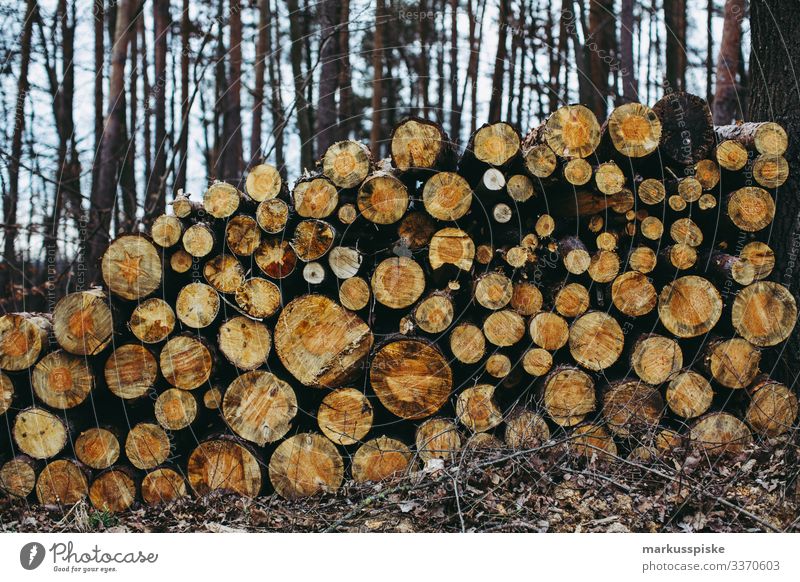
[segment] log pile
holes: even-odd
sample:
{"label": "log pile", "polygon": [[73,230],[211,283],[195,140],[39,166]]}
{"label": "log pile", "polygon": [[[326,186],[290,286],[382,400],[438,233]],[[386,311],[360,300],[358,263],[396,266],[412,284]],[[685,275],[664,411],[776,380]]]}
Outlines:
{"label": "log pile", "polygon": [[797,320],[797,306],[788,289],[769,279],[775,261],[768,239],[776,189],[787,179],[787,134],[774,122],[714,128],[705,101],[689,94],[670,94],[650,108],[637,102],[617,107],[603,126],[585,106],[563,106],[523,137],[508,123],[486,124],[474,133],[461,157],[439,124],[414,117],[393,129],[390,159],[376,161],[362,143],[346,140],[330,147],[314,171],[305,173],[290,190],[276,169],[265,163],[250,169],[241,186],[214,182],[198,201],[181,193],[146,233],[121,234],[102,257],[102,286],[63,297],[51,314],[16,313],[0,316],[0,414],[5,422],[0,442],[0,490],[47,504],[71,504],[85,497],[99,509],[114,511],[224,489],[251,496],[270,491],[290,499],[338,489],[346,476],[360,482],[384,479],[470,447],[531,448],[550,439],[564,438],[571,453],[650,460],[684,443],[715,456],[744,451],[754,440],[778,436],[794,427],[799,407],[795,391],[766,374]]}

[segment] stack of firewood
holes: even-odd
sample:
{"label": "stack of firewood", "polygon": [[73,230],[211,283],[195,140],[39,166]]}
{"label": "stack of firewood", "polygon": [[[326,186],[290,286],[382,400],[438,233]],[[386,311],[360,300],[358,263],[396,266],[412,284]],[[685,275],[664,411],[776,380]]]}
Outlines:
{"label": "stack of firewood", "polygon": [[438,124],[413,117],[397,125],[391,139],[391,159],[375,161],[365,145],[349,140],[330,146],[316,170],[301,177],[290,191],[277,170],[266,164],[253,167],[241,185],[214,182],[198,201],[182,194],[144,233],[122,234],[111,243],[102,260],[102,288],[69,294],[48,314],[17,313],[0,316],[0,414],[5,422],[0,443],[0,488],[11,495],[50,504],[71,504],[86,496],[98,509],[123,510],[140,499],[149,504],[224,488],[250,497],[272,490],[289,499],[338,489],[346,475],[358,482],[384,479],[470,447],[532,448],[553,438],[577,455],[653,460],[677,446],[693,446],[711,456],[744,452],[754,441],[784,434],[796,423],[797,394],[766,374],[797,321],[796,301],[785,287],[769,280],[776,259],[768,244],[776,191],[787,178],[787,133],[773,122],[714,128],[706,102],[689,94],[670,94],[650,108],[637,102],[619,106],[602,126],[586,107],[564,105],[524,138],[509,123],[488,123],[475,132],[461,156]]}

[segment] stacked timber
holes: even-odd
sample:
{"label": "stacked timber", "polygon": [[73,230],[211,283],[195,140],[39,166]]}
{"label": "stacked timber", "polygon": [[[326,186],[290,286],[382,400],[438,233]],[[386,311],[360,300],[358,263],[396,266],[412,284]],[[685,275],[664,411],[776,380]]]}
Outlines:
{"label": "stacked timber", "polygon": [[405,119],[393,130],[390,159],[377,161],[359,141],[338,142],[289,189],[277,169],[265,163],[252,168],[240,184],[212,183],[198,200],[181,193],[149,230],[118,236],[103,254],[99,287],[67,295],[50,314],[17,313],[0,316],[0,417],[0,488],[6,495],[65,505],[87,497],[96,508],[115,511],[223,489],[250,496],[272,491],[290,499],[338,489],[345,478],[368,482],[401,475],[429,461],[449,460],[468,447],[532,449],[551,439],[564,439],[572,455],[652,459],[683,443],[712,456],[741,453],[759,439],[781,436],[798,421],[796,391],[768,373],[797,319],[795,297],[770,277],[775,261],[768,237],[778,190],[788,176],[786,132],[773,122],[713,128],[707,105],[698,96],[669,94],[651,108],[637,102],[617,107],[603,125],[581,104],[562,107],[523,137],[510,123],[488,123],[475,132],[461,156],[438,124],[418,118]]}

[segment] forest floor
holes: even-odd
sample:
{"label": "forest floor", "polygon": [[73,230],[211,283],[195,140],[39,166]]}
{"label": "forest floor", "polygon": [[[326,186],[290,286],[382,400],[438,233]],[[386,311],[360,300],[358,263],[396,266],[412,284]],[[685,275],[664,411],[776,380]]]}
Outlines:
{"label": "forest floor", "polygon": [[118,516],[96,511],[84,502],[70,508],[46,508],[0,498],[0,532],[324,532],[680,532],[800,531],[800,448],[796,434],[755,446],[738,457],[712,461],[693,451],[677,450],[653,463],[643,464],[624,460],[576,459],[561,445],[549,445],[525,452],[479,451],[463,454],[456,463],[434,465],[404,478],[377,484],[347,484],[337,493],[297,501],[285,501],[272,494],[252,500],[221,493],[198,499],[188,498],[160,507],[139,506]]}

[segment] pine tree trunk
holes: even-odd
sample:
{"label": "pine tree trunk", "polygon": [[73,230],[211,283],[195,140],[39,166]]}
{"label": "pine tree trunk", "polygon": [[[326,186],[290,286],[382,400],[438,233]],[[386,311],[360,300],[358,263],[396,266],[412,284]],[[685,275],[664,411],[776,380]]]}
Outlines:
{"label": "pine tree trunk", "polygon": [[739,67],[739,60],[741,49],[741,23],[744,16],[744,0],[726,0],[723,32],[717,64],[717,76],[716,87],[713,105],[713,122],[718,125],[725,125],[733,122],[737,119],[740,101],[737,88],[736,78]]}

